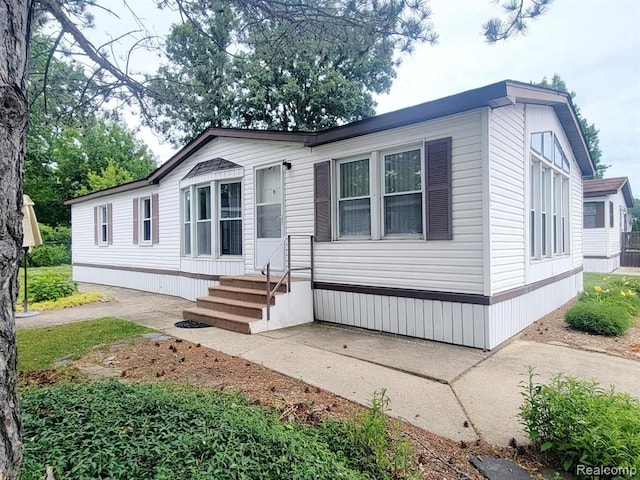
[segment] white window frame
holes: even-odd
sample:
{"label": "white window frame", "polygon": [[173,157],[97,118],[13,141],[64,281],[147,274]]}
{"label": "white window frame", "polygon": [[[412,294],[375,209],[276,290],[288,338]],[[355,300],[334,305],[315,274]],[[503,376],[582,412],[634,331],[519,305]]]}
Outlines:
{"label": "white window frame", "polygon": [[[216,250],[218,257],[233,258],[242,257],[244,252],[244,234],[243,207],[244,203],[243,194],[243,185],[241,179],[232,179],[230,180],[218,181],[216,184],[216,197],[218,200],[218,207],[216,211],[217,215],[216,224],[216,238],[218,241],[218,247]],[[236,217],[222,218],[222,203],[221,199],[222,189],[222,185],[227,184],[236,184],[236,183],[240,185],[240,199],[241,205],[239,215]],[[222,254],[222,222],[240,221],[241,251],[239,254]]]}
{"label": "white window frame", "polygon": [[[193,198],[194,196],[193,187],[188,187],[181,190],[181,216],[182,220],[181,225],[182,225],[181,234],[181,249],[183,256],[192,257],[194,252],[193,245],[194,232],[193,225]],[[189,239],[188,246],[185,237],[187,231],[189,232]],[[189,203],[188,210],[188,216],[187,213],[187,193],[189,194],[188,203]]]}
{"label": "white window frame", "polygon": [[[370,239],[374,238],[374,225],[376,216],[375,211],[373,191],[376,184],[373,177],[374,163],[371,155],[361,155],[336,161],[335,176],[335,181],[336,203],[335,207],[336,229],[337,235],[339,240],[357,240]],[[362,200],[369,199],[370,225],[370,234],[364,234],[343,235],[340,226],[341,221],[340,214],[340,203],[344,201]],[[368,195],[352,197],[346,197],[342,198],[340,187],[341,183],[340,166],[346,164],[367,160],[369,168],[369,191]]]}
{"label": "white window frame", "polygon": [[[530,217],[528,222],[529,236],[529,257],[531,261],[537,261],[570,255],[570,222],[569,217],[571,196],[570,191],[571,183],[570,170],[567,166],[568,160],[555,133],[548,131],[530,133],[529,204]],[[532,135],[543,135],[543,152],[539,152],[533,146]],[[549,142],[551,146],[551,158],[543,154],[550,151],[545,147]]]}
{"label": "white window frame", "polygon": [[[196,208],[191,211],[195,216],[194,220],[195,226],[195,238],[192,237],[192,250],[195,257],[205,257],[209,258],[214,257],[214,253],[215,251],[213,242],[214,242],[216,232],[214,227],[213,214],[215,206],[214,203],[215,189],[212,183],[202,184],[194,186],[196,203],[195,204]],[[200,246],[198,242],[198,230],[200,226],[207,223],[209,224],[210,238],[209,249],[209,253],[200,253]],[[208,218],[200,219],[200,200],[199,191],[208,188],[209,190],[209,201],[208,210],[209,216]]]}
{"label": "white window frame", "polygon": [[[410,146],[405,146],[389,150],[382,151],[379,156],[380,196],[380,215],[381,237],[387,239],[423,239],[425,230],[426,220],[425,198],[424,145],[415,145],[414,147]],[[411,194],[420,194],[421,217],[420,219],[422,232],[416,233],[408,233],[386,234],[386,221],[385,198],[392,196],[409,195]],[[420,172],[420,189],[416,190],[387,194],[386,191],[385,165],[385,157],[400,153],[405,153],[418,150],[420,156],[419,160]]]}
{"label": "white window frame", "polygon": [[109,233],[108,210],[108,204],[98,205],[98,218],[99,226],[98,245],[108,245]]}
{"label": "white window frame", "polygon": [[[425,170],[425,159],[424,142],[400,145],[386,150],[378,150],[334,160],[333,189],[336,194],[333,201],[333,223],[334,239],[347,241],[354,240],[416,240],[425,238],[426,218],[425,198],[426,194]],[[422,233],[402,233],[385,235],[385,198],[389,196],[406,195],[419,193],[421,198],[421,213]],[[398,193],[386,194],[384,173],[385,169],[385,156],[416,150],[420,152],[420,190],[402,192]],[[342,235],[340,227],[340,201],[366,199],[370,200],[370,235]],[[340,185],[340,165],[361,160],[369,160],[369,195],[355,197],[341,198]]]}
{"label": "white window frame", "polygon": [[[144,244],[151,244],[153,237],[153,214],[152,210],[154,205],[150,196],[139,197],[139,243]],[[145,202],[148,202],[149,206],[149,216],[146,218],[144,214],[145,210]],[[145,239],[145,223],[148,222],[149,228],[149,237]]]}

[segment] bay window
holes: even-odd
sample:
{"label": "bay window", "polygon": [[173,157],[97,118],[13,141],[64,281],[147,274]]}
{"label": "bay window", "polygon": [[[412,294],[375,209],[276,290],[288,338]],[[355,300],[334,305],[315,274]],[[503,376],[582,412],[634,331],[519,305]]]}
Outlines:
{"label": "bay window", "polygon": [[184,256],[207,257],[234,256],[242,255],[243,247],[242,212],[242,190],[240,181],[221,181],[191,186],[183,189],[181,195],[182,209],[182,251]]}

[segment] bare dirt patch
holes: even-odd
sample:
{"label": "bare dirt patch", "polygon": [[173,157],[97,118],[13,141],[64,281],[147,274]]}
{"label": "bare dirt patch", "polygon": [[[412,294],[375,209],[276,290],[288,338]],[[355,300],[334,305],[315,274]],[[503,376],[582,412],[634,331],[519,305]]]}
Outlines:
{"label": "bare dirt patch", "polygon": [[572,301],[535,322],[522,332],[521,338],[536,342],[557,344],[581,350],[593,351],[640,361],[640,320],[636,318],[635,326],[631,327],[622,335],[618,337],[609,337],[598,335],[594,335],[571,328],[564,320],[564,314],[576,301]]}
{"label": "bare dirt patch", "polygon": [[[250,403],[279,409],[282,420],[315,424],[329,418],[352,418],[362,411],[363,407],[322,389],[304,383],[238,357],[230,356],[187,341],[173,338],[159,342],[139,339],[132,343],[115,345],[107,349],[96,350],[73,364],[81,371],[95,371],[95,366],[115,370],[122,380],[134,382],[158,382],[187,383],[205,388],[212,388],[243,393]],[[497,447],[480,440],[470,443],[453,441],[433,434],[404,422],[398,422],[400,433],[414,447],[424,479],[484,479],[468,462],[472,456],[483,457],[506,458],[518,463],[534,475],[543,467],[541,457],[536,456],[529,448],[516,446],[512,448]]]}

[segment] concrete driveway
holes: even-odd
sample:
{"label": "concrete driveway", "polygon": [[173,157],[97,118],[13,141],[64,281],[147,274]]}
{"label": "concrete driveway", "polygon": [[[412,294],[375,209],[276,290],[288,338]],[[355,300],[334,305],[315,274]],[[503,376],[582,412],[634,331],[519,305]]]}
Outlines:
{"label": "concrete driveway", "polygon": [[101,291],[113,297],[115,301],[43,313],[34,317],[16,319],[17,328],[29,328],[73,322],[107,316],[125,318],[177,337],[202,344],[207,347],[249,360],[362,404],[368,404],[375,390],[386,388],[391,401],[390,414],[437,434],[456,440],[473,440],[479,436],[494,444],[507,445],[512,437],[521,443],[527,441],[517,416],[522,399],[522,384],[526,381],[529,366],[535,368],[538,381],[545,382],[558,372],[586,379],[595,379],[604,385],[614,385],[616,389],[640,397],[640,362],[593,352],[585,352],[560,346],[516,340],[492,352],[325,324],[317,323],[249,336],[215,328],[193,329],[175,328],[174,323],[181,319],[181,310],[194,304],[183,299],[114,287],[81,284],[82,291]]}

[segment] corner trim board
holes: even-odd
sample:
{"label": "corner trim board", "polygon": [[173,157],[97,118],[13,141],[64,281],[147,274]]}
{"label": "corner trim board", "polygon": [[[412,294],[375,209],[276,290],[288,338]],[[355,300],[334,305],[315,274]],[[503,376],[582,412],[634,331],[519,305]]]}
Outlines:
{"label": "corner trim board", "polygon": [[174,276],[178,276],[187,278],[200,280],[219,281],[221,275],[202,274],[198,273],[161,269],[156,269],[140,267],[133,267],[110,265],[105,265],[86,263],[73,263],[72,267],[81,267],[103,269],[142,273],[163,275]]}

